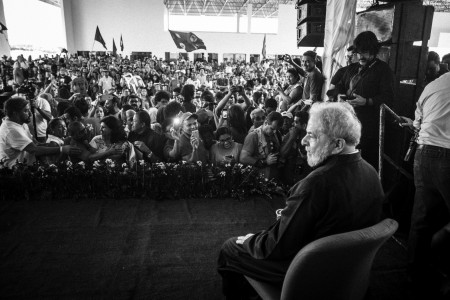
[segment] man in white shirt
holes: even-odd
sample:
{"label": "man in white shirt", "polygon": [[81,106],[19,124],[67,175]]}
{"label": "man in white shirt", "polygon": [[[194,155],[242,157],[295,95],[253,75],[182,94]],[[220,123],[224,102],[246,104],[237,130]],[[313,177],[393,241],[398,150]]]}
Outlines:
{"label": "man in white shirt", "polygon": [[0,127],[0,160],[4,160],[5,166],[12,168],[17,162],[26,163],[30,165],[34,163],[36,159],[36,156],[42,156],[61,153],[76,155],[81,152],[79,148],[76,148],[69,145],[56,147],[51,147],[39,146],[35,143],[27,125],[31,119],[30,104],[23,98],[18,97],[14,98],[11,98],[5,102],[5,112],[7,116],[3,121]]}
{"label": "man in white shirt", "polygon": [[114,80],[109,76],[109,72],[105,70],[102,70],[101,73],[102,74],[102,78],[99,79],[99,83],[98,84],[104,94],[105,93],[109,91],[109,90],[115,86]]}
{"label": "man in white shirt", "polygon": [[416,189],[410,229],[408,250],[409,258],[409,269],[415,292],[419,299],[437,299],[436,293],[440,287],[436,285],[436,281],[432,275],[442,268],[448,268],[448,258],[446,267],[441,260],[447,258],[450,238],[450,218],[448,212],[450,208],[450,94],[450,73],[446,73],[427,85],[417,102],[414,122],[410,119],[403,117],[408,123],[403,124],[415,129],[418,133],[417,144],[417,149],[414,160],[414,182]]}

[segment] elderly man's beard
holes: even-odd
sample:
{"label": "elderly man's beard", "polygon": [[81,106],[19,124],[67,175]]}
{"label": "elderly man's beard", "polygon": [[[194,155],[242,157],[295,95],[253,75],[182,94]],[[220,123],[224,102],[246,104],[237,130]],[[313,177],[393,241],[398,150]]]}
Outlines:
{"label": "elderly man's beard", "polygon": [[327,159],[332,154],[332,150],[329,143],[323,147],[314,151],[313,153],[309,152],[307,152],[307,162],[309,166],[314,167],[318,166],[319,165]]}

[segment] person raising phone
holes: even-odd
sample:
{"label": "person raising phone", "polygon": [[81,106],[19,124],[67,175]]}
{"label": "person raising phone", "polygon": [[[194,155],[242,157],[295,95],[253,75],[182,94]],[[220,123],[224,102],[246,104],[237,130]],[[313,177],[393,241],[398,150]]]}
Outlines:
{"label": "person raising phone", "polygon": [[168,153],[169,158],[173,160],[180,160],[190,162],[200,161],[206,163],[209,157],[208,153],[199,134],[197,120],[198,116],[189,112],[182,114],[179,119],[175,118],[174,125],[171,130],[171,136],[175,141],[172,149]]}

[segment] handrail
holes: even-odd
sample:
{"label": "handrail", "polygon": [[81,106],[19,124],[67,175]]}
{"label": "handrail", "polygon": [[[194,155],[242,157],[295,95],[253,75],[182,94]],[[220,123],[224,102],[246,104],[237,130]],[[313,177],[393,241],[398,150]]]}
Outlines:
{"label": "handrail", "polygon": [[380,104],[379,135],[379,140],[378,163],[378,176],[381,181],[383,177],[383,160],[385,160],[393,166],[397,170],[410,180],[413,180],[413,175],[400,166],[390,157],[384,153],[385,125],[386,112],[392,115],[397,121],[397,122],[402,123],[403,121],[401,117],[397,115],[394,111],[385,104]]}

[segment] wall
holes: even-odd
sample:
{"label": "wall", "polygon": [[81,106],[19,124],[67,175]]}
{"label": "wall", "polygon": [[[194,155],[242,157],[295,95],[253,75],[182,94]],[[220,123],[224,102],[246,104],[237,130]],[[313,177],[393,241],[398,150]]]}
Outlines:
{"label": "wall", "polygon": [[[2,34],[0,34],[0,57],[4,55],[8,56],[8,58],[11,54],[10,53],[10,49],[8,39],[8,32],[7,30]],[[3,0],[0,0],[0,22],[6,26],[6,28],[8,28],[8,24],[6,24],[4,10],[3,4]]]}
{"label": "wall", "polygon": [[[151,51],[159,57],[163,57],[165,52],[179,52],[164,25],[166,9],[162,0],[143,1],[139,0],[122,1],[118,0],[98,0],[94,1],[88,0],[63,0],[62,11],[66,16],[64,17],[66,30],[72,28],[73,34],[73,43],[71,39],[71,32],[67,33],[68,47],[70,53],[77,50],[94,51],[103,51],[104,49],[98,41],[93,44],[96,26],[98,26],[109,50],[112,50],[112,39],[114,38],[120,54],[119,40],[122,33],[124,42],[124,54],[128,55],[133,51]],[[223,53],[246,53],[248,61],[250,54],[261,54],[264,34],[226,33],[199,32],[195,33],[204,41],[209,53],[219,53],[219,59],[221,62]],[[267,54],[302,54],[306,49],[296,49],[296,26],[297,14],[294,3],[291,5],[280,5],[279,14],[279,33],[275,35],[267,35],[266,42]]]}

